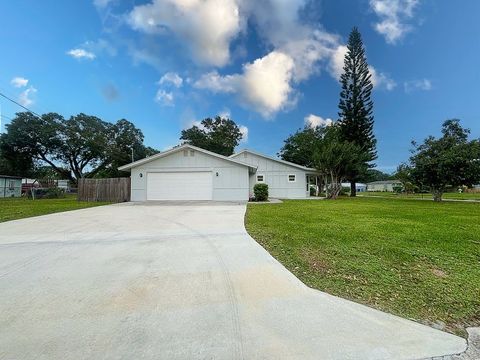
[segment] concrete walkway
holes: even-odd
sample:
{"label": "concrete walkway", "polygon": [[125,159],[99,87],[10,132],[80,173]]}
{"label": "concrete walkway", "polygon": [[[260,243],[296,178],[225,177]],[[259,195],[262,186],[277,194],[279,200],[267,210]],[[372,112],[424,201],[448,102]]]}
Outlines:
{"label": "concrete walkway", "polygon": [[464,339],[308,288],[274,259],[245,232],[243,222],[246,204],[192,203],[111,205],[9,222],[0,224],[0,359],[246,359],[420,359],[463,352],[467,346]]}

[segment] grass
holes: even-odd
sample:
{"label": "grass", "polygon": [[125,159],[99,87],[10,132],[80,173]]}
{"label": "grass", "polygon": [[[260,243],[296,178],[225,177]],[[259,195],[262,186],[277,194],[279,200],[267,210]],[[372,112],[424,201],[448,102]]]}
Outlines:
{"label": "grass", "polygon": [[[359,196],[372,196],[383,197],[404,198],[421,199],[425,199],[432,200],[432,195],[428,193],[420,194],[399,194],[392,192],[366,192],[362,193],[358,193]],[[443,199],[466,200],[476,200],[480,201],[480,192],[474,193],[457,193],[452,192],[452,193],[443,193]]]}
{"label": "grass", "polygon": [[87,208],[96,206],[109,204],[105,202],[81,202],[77,201],[76,195],[68,195],[64,198],[58,199],[44,199],[34,200],[23,198],[4,198],[0,199],[0,223],[7,221],[48,214],[72,210]]}
{"label": "grass", "polygon": [[447,325],[445,330],[464,335],[464,327],[480,325],[480,204],[472,203],[450,202],[439,203],[402,199],[360,198],[343,198],[335,201],[321,200],[287,201],[283,203],[259,206],[249,205],[246,217],[247,230],[265,248],[308,286],[388,312],[428,324],[441,321]]}

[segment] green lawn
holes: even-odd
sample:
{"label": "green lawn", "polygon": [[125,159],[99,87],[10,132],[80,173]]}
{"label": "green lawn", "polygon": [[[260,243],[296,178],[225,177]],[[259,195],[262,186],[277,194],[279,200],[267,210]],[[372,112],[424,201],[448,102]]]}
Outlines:
{"label": "green lawn", "polygon": [[67,197],[60,199],[44,199],[34,200],[23,198],[5,198],[0,199],[0,222],[48,214],[53,213],[79,209],[108,204],[103,202],[78,202],[75,195],[68,195]]}
{"label": "green lawn", "polygon": [[[366,192],[357,194],[360,196],[371,196],[386,197],[403,198],[426,199],[432,200],[432,195],[428,193],[422,194],[399,194],[391,192]],[[446,193],[443,195],[443,199],[468,200],[476,200],[480,201],[480,192],[476,193]]]}
{"label": "green lawn", "polygon": [[426,323],[441,321],[446,323],[448,331],[463,334],[466,326],[480,326],[480,204],[451,202],[438,203],[403,199],[358,198],[343,198],[335,201],[325,200],[286,201],[282,204],[258,205],[249,205],[246,217],[246,226],[250,234],[276,258],[305,283],[314,288],[349,299],[392,313]]}

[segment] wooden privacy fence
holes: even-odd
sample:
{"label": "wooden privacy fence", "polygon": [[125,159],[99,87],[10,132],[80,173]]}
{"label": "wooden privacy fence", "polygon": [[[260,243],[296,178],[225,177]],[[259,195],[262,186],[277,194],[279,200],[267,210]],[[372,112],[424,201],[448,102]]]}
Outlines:
{"label": "wooden privacy fence", "polygon": [[78,179],[78,201],[96,201],[119,202],[123,202],[130,201],[130,178],[107,178],[103,179]]}

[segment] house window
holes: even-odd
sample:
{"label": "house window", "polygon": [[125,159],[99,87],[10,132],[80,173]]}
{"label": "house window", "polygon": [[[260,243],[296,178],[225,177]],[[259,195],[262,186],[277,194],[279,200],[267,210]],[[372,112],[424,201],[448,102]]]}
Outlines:
{"label": "house window", "polygon": [[257,175],[257,182],[264,182],[264,175]]}
{"label": "house window", "polygon": [[190,156],[193,157],[194,155],[194,150],[190,150]]}
{"label": "house window", "polygon": [[9,183],[9,190],[15,190],[15,182],[14,180],[10,180]]}
{"label": "house window", "polygon": [[244,152],[244,158],[247,158],[247,152]]}
{"label": "house window", "polygon": [[188,156],[188,150],[183,150],[183,154],[185,158],[186,157]]}
{"label": "house window", "polygon": [[296,175],[294,174],[289,174],[288,177],[288,182],[295,182],[296,180]]}

